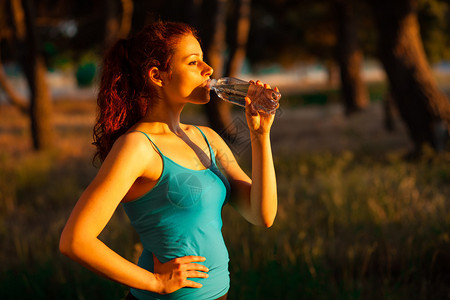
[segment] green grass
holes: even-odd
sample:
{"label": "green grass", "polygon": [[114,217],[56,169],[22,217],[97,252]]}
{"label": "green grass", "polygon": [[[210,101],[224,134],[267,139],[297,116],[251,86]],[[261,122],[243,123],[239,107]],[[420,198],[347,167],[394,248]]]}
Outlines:
{"label": "green grass", "polygon": [[[437,155],[427,151],[421,160],[413,162],[403,160],[397,149],[392,151],[388,142],[383,148],[364,145],[363,139],[357,135],[351,138],[362,141],[361,147],[354,151],[293,151],[289,154],[275,154],[279,201],[278,215],[273,227],[266,229],[249,225],[233,209],[226,207],[224,211],[224,236],[230,255],[231,288],[228,299],[449,299],[450,241],[450,156],[449,152]],[[58,248],[60,233],[76,201],[97,171],[91,164],[92,149],[86,147],[90,142],[92,125],[90,115],[95,112],[93,103],[60,102],[56,107],[58,150],[39,153],[28,152],[25,143],[28,137],[26,122],[7,109],[0,119],[0,236],[0,299],[122,299],[128,288],[98,276],[60,254]],[[138,239],[120,207],[100,236],[103,241],[125,258],[136,261]],[[249,160],[241,155],[242,162],[247,171]]]}
{"label": "green grass", "polygon": [[[265,229],[249,225],[230,208],[224,210],[224,236],[229,249],[232,285],[229,299],[443,299],[449,296],[450,211],[448,201],[450,193],[450,158],[448,154],[426,158],[417,162],[406,162],[394,154],[381,156],[344,152],[339,154],[321,153],[301,154],[289,157],[275,157],[279,194],[279,212],[273,228]],[[13,163],[4,154],[0,159],[1,184],[1,248],[0,299],[121,299],[126,292],[125,287],[101,278],[59,254],[57,247],[60,231],[78,196],[95,174],[88,157],[74,161],[59,153],[43,153],[29,156]],[[102,239],[115,250],[129,259],[133,259],[137,238],[120,208],[102,235]]]}
{"label": "green grass", "polygon": [[[375,159],[371,157],[361,157],[349,151],[338,155],[322,154],[307,154],[289,158],[278,158],[276,163],[279,189],[279,212],[275,225],[269,230],[250,227],[243,222],[225,228],[225,235],[229,240],[231,256],[231,268],[235,277],[231,299],[441,299],[448,297],[450,291],[448,285],[450,278],[446,271],[450,266],[448,262],[450,251],[450,213],[448,204],[450,167],[448,155],[414,163],[408,163],[395,156]],[[254,284],[247,285],[248,280]],[[244,279],[250,274],[249,280]]]}

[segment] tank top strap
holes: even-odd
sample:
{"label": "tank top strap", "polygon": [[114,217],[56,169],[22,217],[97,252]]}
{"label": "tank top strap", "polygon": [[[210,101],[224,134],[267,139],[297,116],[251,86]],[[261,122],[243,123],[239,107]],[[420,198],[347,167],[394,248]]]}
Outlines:
{"label": "tank top strap", "polygon": [[208,146],[210,152],[211,158],[211,160],[214,164],[215,162],[215,156],[214,151],[213,151],[211,146],[207,138],[206,139],[206,135],[203,132],[198,126],[194,125],[192,126],[196,127],[199,130],[206,142]]}
{"label": "tank top strap", "polygon": [[139,132],[145,135],[147,138],[155,148],[158,152],[160,155],[164,157],[164,156],[160,150],[157,146],[145,132],[137,130],[132,131],[130,132]]}

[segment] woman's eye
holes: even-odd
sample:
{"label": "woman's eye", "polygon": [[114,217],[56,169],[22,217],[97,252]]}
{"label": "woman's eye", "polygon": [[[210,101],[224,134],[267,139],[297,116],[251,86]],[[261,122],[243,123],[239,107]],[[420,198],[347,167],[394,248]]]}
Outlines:
{"label": "woman's eye", "polygon": [[197,65],[197,61],[193,61],[188,64],[190,65]]}

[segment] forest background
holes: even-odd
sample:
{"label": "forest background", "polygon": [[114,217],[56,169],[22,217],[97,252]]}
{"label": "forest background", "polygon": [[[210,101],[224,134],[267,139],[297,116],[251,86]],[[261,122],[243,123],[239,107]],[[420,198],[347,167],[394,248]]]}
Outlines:
{"label": "forest background", "polygon": [[[359,1],[323,0],[291,0],[139,1],[0,0],[0,242],[1,248],[0,299],[122,299],[128,288],[99,277],[61,255],[58,250],[59,234],[74,204],[97,170],[92,164],[92,127],[95,120],[95,97],[100,62],[104,51],[115,41],[141,29],[148,23],[158,19],[188,22],[199,29],[206,60],[215,68],[214,77],[235,76],[247,79],[258,79],[280,88],[283,98],[273,127],[272,136],[280,202],[278,215],[273,228],[263,229],[249,225],[227,206],[224,211],[224,236],[230,253],[231,299],[449,299],[450,241],[450,159],[448,139],[450,80],[450,3],[438,0]],[[224,137],[245,169],[250,171],[248,134],[241,110],[215,98],[204,108],[189,105],[182,121],[214,127]],[[101,236],[102,240],[129,260],[136,260],[141,244],[120,207]]]}

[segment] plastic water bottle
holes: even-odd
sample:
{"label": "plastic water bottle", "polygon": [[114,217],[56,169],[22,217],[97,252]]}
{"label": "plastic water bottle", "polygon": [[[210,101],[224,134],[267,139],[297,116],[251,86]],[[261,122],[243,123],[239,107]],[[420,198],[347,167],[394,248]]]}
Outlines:
{"label": "plastic water bottle", "polygon": [[248,96],[252,101],[251,105],[258,111],[260,111],[271,114],[274,114],[278,107],[278,103],[281,97],[280,93],[272,89],[268,89],[233,77],[226,77],[218,79],[211,79],[208,85],[220,98],[226,101],[240,106],[245,107],[245,97]]}

